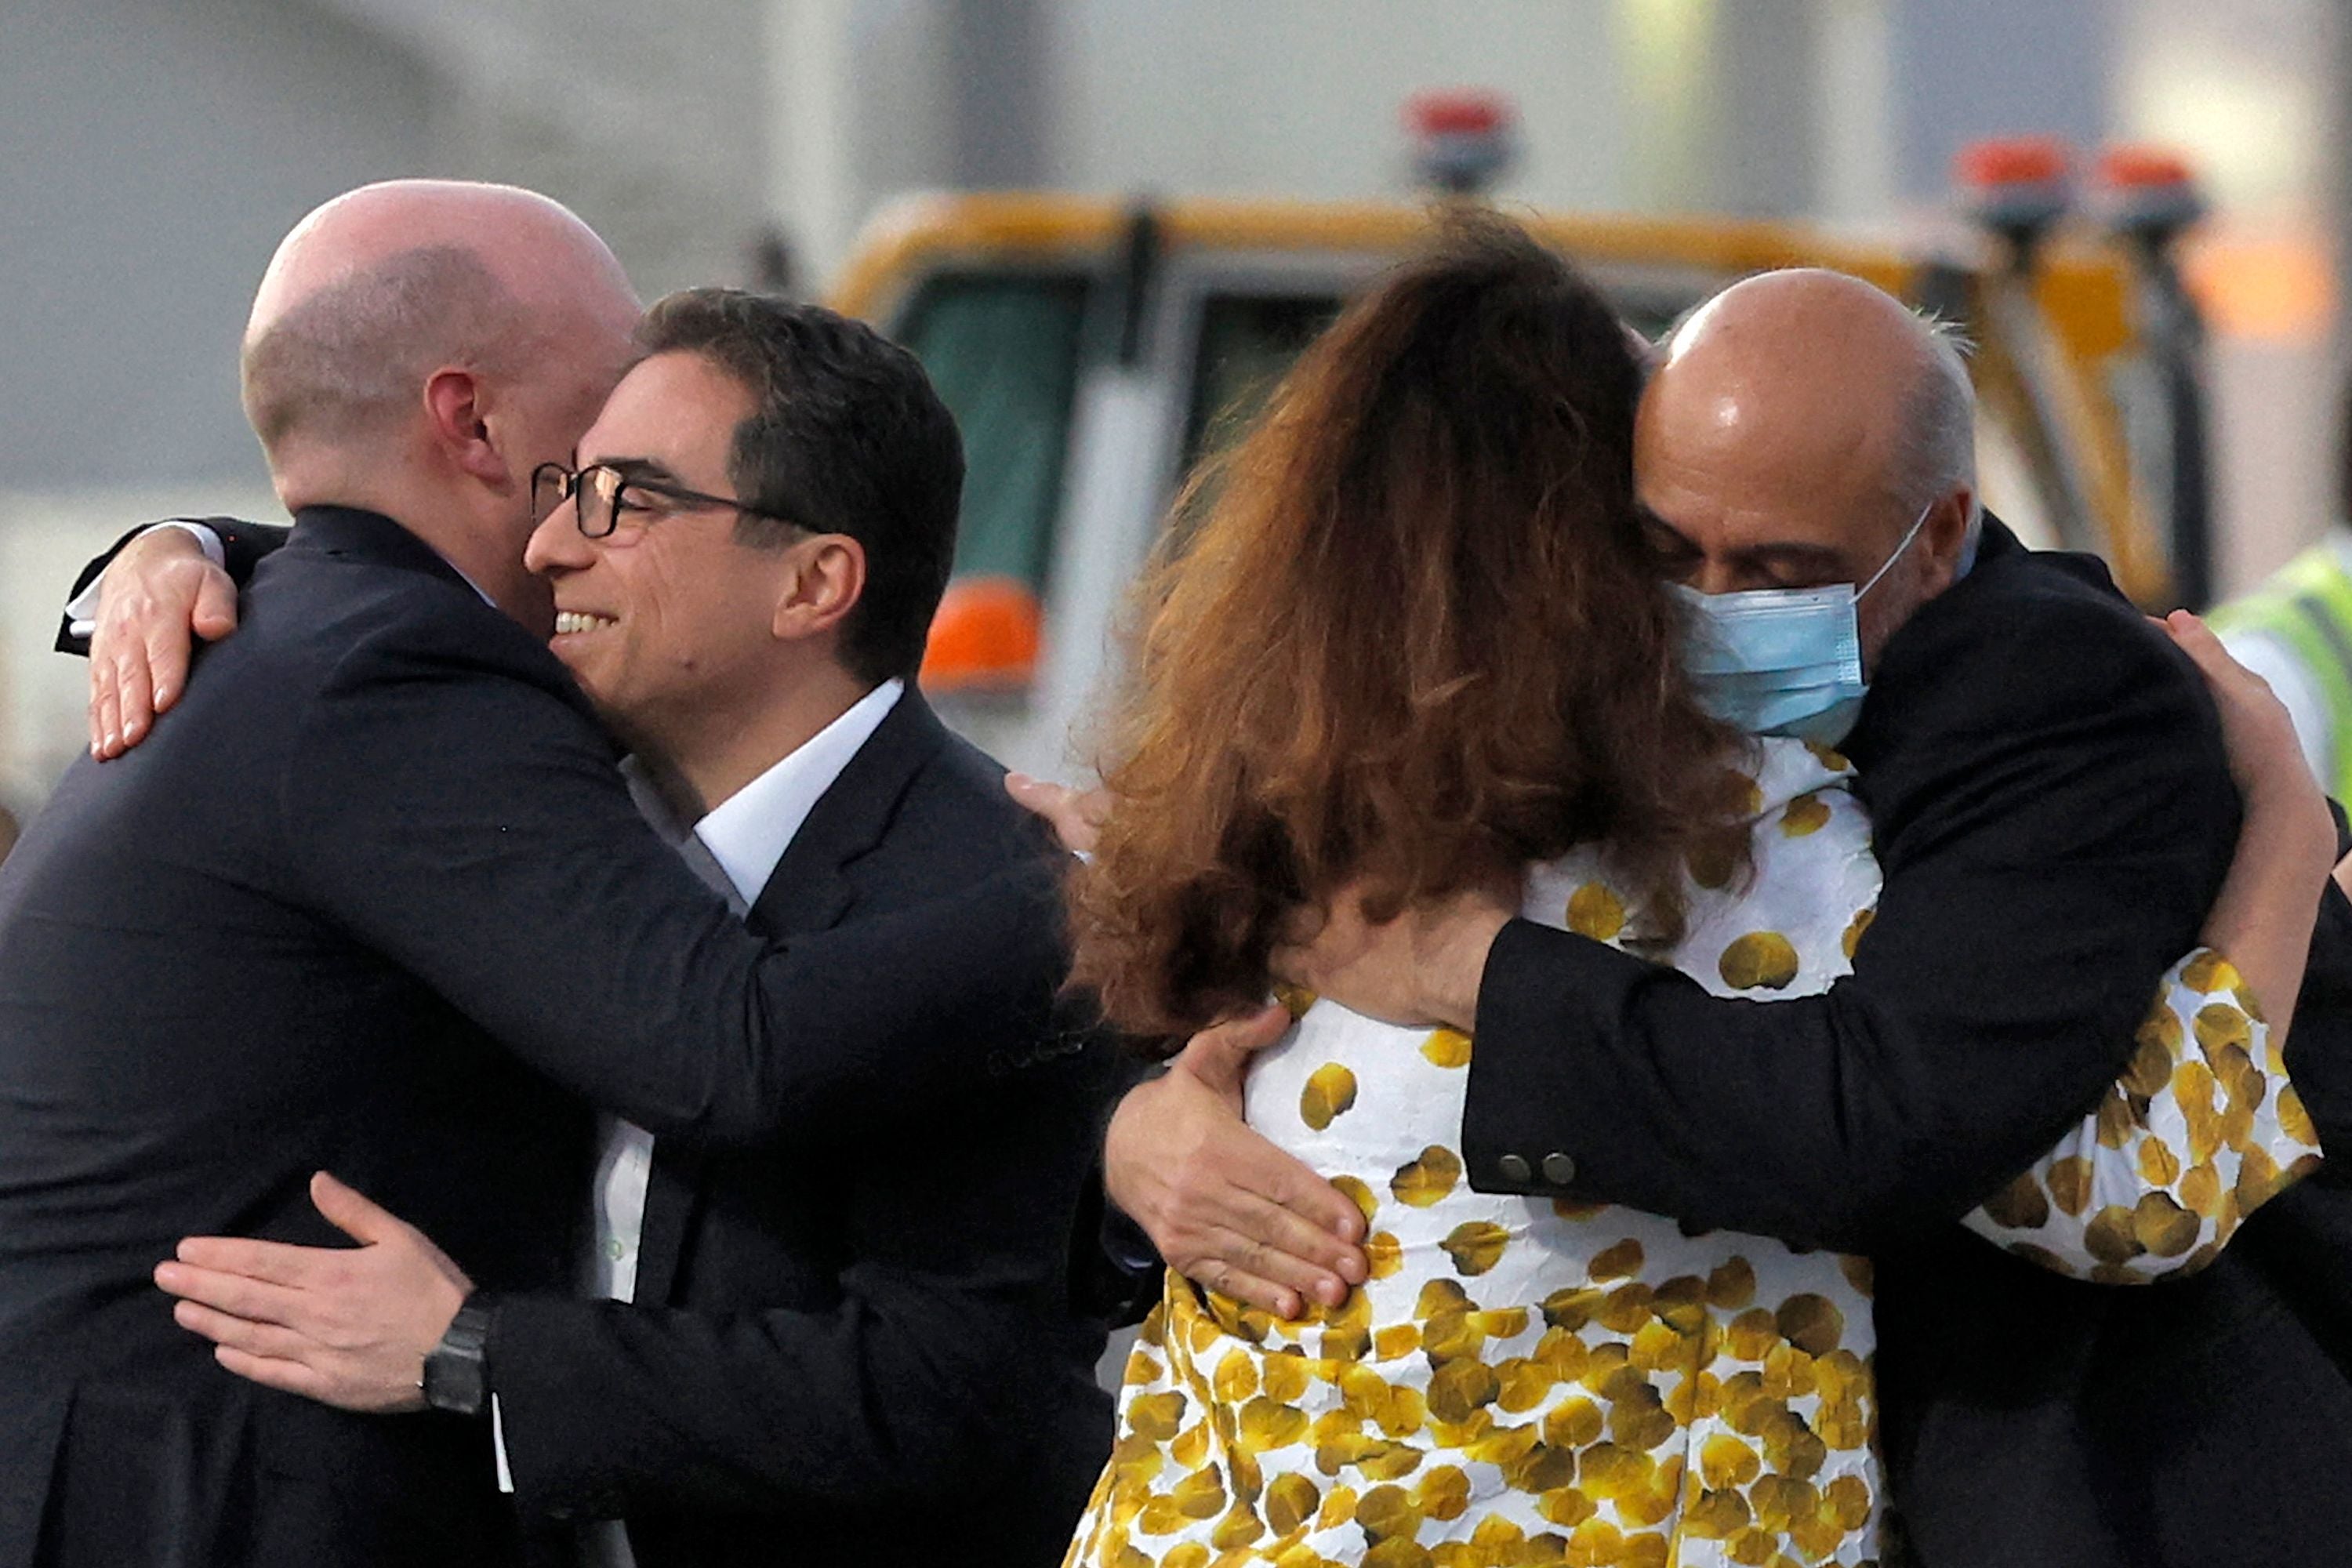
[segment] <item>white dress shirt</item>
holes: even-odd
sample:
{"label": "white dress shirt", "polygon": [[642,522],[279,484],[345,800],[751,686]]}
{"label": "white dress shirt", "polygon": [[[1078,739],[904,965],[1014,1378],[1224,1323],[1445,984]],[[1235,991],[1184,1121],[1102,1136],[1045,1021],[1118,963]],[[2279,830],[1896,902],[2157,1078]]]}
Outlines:
{"label": "white dress shirt", "polygon": [[[814,736],[709,811],[689,832],[681,829],[643,773],[630,763],[623,765],[633,794],[647,820],[741,915],[754,904],[812,810],[889,713],[905,691],[903,680],[892,679],[875,689]],[[617,1116],[600,1116],[601,1147],[592,1201],[593,1247],[583,1264],[583,1291],[593,1297],[627,1302],[634,1300],[654,1145],[654,1135]],[[583,1553],[593,1568],[635,1568],[623,1521],[607,1520],[587,1530]],[[503,1440],[502,1416],[494,1394],[491,1406],[500,1489],[513,1490]]]}
{"label": "white dress shirt", "polygon": [[[904,682],[894,679],[875,689],[824,729],[708,813],[688,834],[679,831],[662,803],[632,768],[632,791],[650,823],[710,880],[710,861],[725,878],[717,888],[744,912],[753,904],[814,807],[903,695]],[[607,1116],[593,1197],[595,1247],[588,1261],[587,1293],[602,1299],[633,1301],[653,1141],[651,1134],[618,1118]]]}

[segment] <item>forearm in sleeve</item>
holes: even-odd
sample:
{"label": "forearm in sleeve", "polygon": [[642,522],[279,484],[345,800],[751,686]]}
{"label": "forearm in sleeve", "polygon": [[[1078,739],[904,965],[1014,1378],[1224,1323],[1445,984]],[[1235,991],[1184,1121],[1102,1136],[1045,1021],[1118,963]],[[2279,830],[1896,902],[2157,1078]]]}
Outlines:
{"label": "forearm in sleeve", "polygon": [[1046,1368],[1038,1342],[1044,1320],[984,1294],[908,1279],[821,1311],[767,1310],[724,1316],[540,1298],[509,1298],[499,1306],[488,1352],[519,1505],[525,1517],[615,1517],[648,1509],[731,1513],[860,1507],[966,1497],[993,1479],[1019,1485],[1013,1456],[1055,1420],[1049,1396],[1069,1368]]}
{"label": "forearm in sleeve", "polygon": [[1981,668],[1952,670],[1952,679],[2018,693],[1997,731],[1978,719],[1923,721],[1895,781],[1870,800],[1886,883],[1853,954],[1853,972],[1821,995],[1785,1001],[1714,998],[1686,977],[1570,934],[1515,921],[1496,940],[1482,977],[1464,1136],[1467,1176],[1478,1188],[1614,1202],[1700,1224],[1862,1253],[1964,1215],[2049,1150],[2126,1069],[2154,981],[2191,944],[2227,867],[2236,813],[2214,718],[2193,678],[2142,640],[2109,637],[2112,655],[2050,678],[2030,636]]}
{"label": "forearm in sleeve", "polygon": [[2225,1247],[2242,1220],[2319,1163],[2318,1140],[2259,1008],[2222,954],[2201,948],[2173,966],[2139,1030],[2130,1067],[2090,1113],[2034,1164],[1962,1221],[1969,1228],[2042,1268],[2101,1283],[2142,1284],[2195,1273]]}
{"label": "forearm in sleeve", "polygon": [[[930,904],[768,946],[751,934],[637,816],[596,727],[554,690],[481,668],[464,647],[378,658],[316,704],[282,786],[288,837],[313,898],[367,946],[392,959],[556,1081],[654,1132],[735,1144],[949,1093],[987,1073],[993,1052],[1030,1050],[1057,1032],[1051,1005],[1063,963],[1056,872],[1043,858]],[[506,626],[485,610],[467,627]],[[916,954],[922,984],[907,984]]]}

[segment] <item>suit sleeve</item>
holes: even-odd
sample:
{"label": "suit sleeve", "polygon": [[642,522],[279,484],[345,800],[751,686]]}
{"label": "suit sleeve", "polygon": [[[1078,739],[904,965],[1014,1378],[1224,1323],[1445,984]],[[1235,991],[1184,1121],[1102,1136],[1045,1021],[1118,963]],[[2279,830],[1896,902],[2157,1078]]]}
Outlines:
{"label": "suit sleeve", "polygon": [[[225,569],[241,589],[249,580],[259,561],[284,543],[291,531],[288,526],[248,522],[233,518],[209,517],[165,520],[196,524],[211,531],[222,546]],[[81,569],[68,595],[68,606],[81,596],[131,541],[160,525],[152,522],[134,527]],[[85,658],[89,650],[88,636],[78,633],[70,606],[61,617],[55,650]]]}
{"label": "suit sleeve", "polygon": [[655,1132],[733,1144],[951,1093],[1000,1052],[1029,1051],[1059,1032],[1039,976],[1063,973],[1058,875],[1043,858],[938,902],[765,947],[641,820],[614,766],[610,746],[528,635],[493,613],[455,598],[446,625],[358,640],[304,721],[280,792],[296,885],[364,945],[393,960],[557,1082]]}
{"label": "suit sleeve", "polygon": [[1092,1130],[1093,1163],[1081,1199],[1073,1266],[1075,1304],[1079,1311],[1121,1328],[1139,1323],[1160,1299],[1166,1267],[1143,1227],[1109,1200],[1106,1188],[1106,1142],[1109,1124],[1126,1093],[1165,1072],[1165,1064],[1149,1061],[1129,1048],[1119,1055],[1112,1089]]}
{"label": "suit sleeve", "polygon": [[[698,1297],[691,1310],[520,1297],[494,1310],[488,1355],[523,1516],[643,1514],[657,1510],[715,1516],[941,1504],[1002,1494],[1059,1495],[1091,1486],[1107,1436],[1109,1403],[1093,1379],[1104,1329],[1068,1306],[1071,1216],[1091,1175],[1093,1115],[1119,1070],[1108,1037],[1097,1035],[1087,1051],[1034,1063],[878,1136],[866,1132],[708,1164],[698,1178],[693,1264],[677,1279]],[[759,1227],[765,1204],[733,1201],[754,1189],[822,1204],[838,1267],[821,1285],[729,1270],[730,1229]]]}
{"label": "suit sleeve", "polygon": [[1084,1361],[1055,1363],[1042,1342],[1064,1325],[1030,1307],[950,1279],[861,1279],[854,1267],[841,1304],[820,1311],[756,1310],[725,1315],[534,1296],[499,1301],[488,1353],[519,1505],[523,1517],[617,1517],[654,1507],[690,1511],[773,1512],[816,1505],[834,1510],[968,1495],[992,1481],[1024,1484],[1003,1471],[1004,1456],[1037,1440],[1041,1425],[1058,1421],[1053,1380],[1083,1375]]}
{"label": "suit sleeve", "polygon": [[1855,1252],[1962,1216],[2051,1148],[2125,1071],[2155,981],[2193,942],[2235,841],[2236,803],[2210,703],[2186,661],[2123,607],[2051,595],[2003,605],[1999,626],[1930,604],[1896,641],[1906,657],[1883,666],[1871,705],[1890,719],[1860,764],[1885,879],[1880,903],[1853,952],[1853,972],[1820,996],[1777,1002],[1714,998],[1685,977],[1573,935],[1517,921],[1496,942],[1484,973],[1465,1128],[1465,1163],[1474,1186],[1614,1202],[1687,1220]]}

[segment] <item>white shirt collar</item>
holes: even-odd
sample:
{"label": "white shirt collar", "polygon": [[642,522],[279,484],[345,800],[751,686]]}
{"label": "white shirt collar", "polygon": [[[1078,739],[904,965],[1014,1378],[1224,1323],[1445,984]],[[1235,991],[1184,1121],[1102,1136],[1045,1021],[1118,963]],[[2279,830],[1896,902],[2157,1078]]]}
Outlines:
{"label": "white shirt collar", "polygon": [[905,690],[904,680],[893,679],[876,688],[817,733],[708,813],[693,829],[747,906],[754,903],[812,810],[897,704]]}

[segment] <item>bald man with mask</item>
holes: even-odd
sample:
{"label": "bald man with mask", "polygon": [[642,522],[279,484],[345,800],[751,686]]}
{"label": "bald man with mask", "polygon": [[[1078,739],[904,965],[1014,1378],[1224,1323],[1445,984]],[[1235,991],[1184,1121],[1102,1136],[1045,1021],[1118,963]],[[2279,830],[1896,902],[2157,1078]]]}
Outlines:
{"label": "bald man with mask", "polygon": [[[523,568],[534,469],[565,462],[631,358],[638,306],[612,255],[574,216],[530,192],[444,182],[394,182],[330,202],[289,235],[262,281],[244,350],[246,404],[295,528],[252,578],[239,635],[212,648],[168,699],[173,717],[121,760],[78,763],[0,875],[0,1564],[477,1564],[514,1555],[514,1523],[497,1490],[478,1339],[407,1347],[421,1383],[376,1416],[352,1415],[229,1376],[148,1278],[181,1237],[209,1232],[324,1246],[343,1241],[311,1202],[313,1173],[330,1170],[436,1239],[479,1289],[565,1290],[593,1157],[589,1100],[654,1133],[743,1146],[958,1097],[993,1062],[1044,1058],[1063,962],[1045,857],[896,915],[761,943],[638,814],[583,696],[544,643],[554,618],[547,583]],[[824,1453],[836,1477],[894,1461],[925,1435],[890,1429],[891,1412],[813,1401],[775,1414],[777,1438]],[[875,1376],[884,1330],[847,1310],[814,1325],[844,1378]]]}
{"label": "bald man with mask", "polygon": [[[2352,1461],[2352,1226],[2332,1166],[2278,1197],[2200,1273],[2148,1289],[2065,1280],[1999,1251],[1956,1223],[2108,1089],[2166,956],[2191,942],[2221,882],[2240,815],[2210,705],[2189,664],[2116,593],[2095,561],[2028,552],[1977,502],[1971,393],[1953,348],[1890,296],[1838,274],[1791,270],[1737,284],[1692,316],[1663,347],[1637,419],[1637,491],[1665,570],[1691,593],[1691,670],[1704,700],[1735,723],[1836,746],[1855,762],[1885,886],[1846,978],[1817,999],[1716,1000],[1688,980],[1596,942],[1519,919],[1509,897],[1471,896],[1371,926],[1344,900],[1288,965],[1293,978],[1361,1012],[1475,1035],[1462,1151],[1476,1188],[1610,1204],[1876,1258],[1884,1442],[1897,1516],[1929,1566],[2326,1561],[2352,1525],[2339,1477]],[[1278,1012],[1210,1032],[1167,1077],[1128,1096],[1108,1141],[1108,1189],[1180,1267],[1259,1296],[1334,1297],[1364,1267],[1349,1207],[1229,1120],[1233,1062],[1281,1032]],[[2345,1024],[2352,908],[2328,885],[2286,1064],[2326,1146],[2352,1145]]]}

